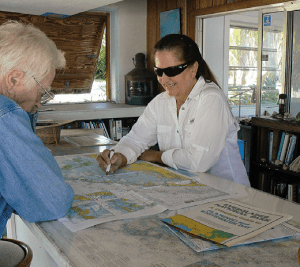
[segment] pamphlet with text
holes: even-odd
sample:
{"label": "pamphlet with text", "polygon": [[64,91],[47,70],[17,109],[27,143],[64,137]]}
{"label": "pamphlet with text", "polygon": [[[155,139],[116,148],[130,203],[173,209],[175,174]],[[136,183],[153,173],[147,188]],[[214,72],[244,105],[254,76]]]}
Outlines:
{"label": "pamphlet with text", "polygon": [[259,234],[285,221],[292,219],[292,216],[280,213],[269,211],[248,205],[231,199],[227,199],[200,205],[196,208],[186,212],[163,219],[163,222],[179,230],[191,235],[219,244],[225,245],[229,247]]}

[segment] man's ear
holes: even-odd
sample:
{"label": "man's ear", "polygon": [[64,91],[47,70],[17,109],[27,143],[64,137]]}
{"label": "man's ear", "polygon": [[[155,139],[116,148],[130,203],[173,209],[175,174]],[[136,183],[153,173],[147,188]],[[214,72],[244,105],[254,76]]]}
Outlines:
{"label": "man's ear", "polygon": [[23,80],[25,76],[25,73],[22,71],[18,69],[11,69],[5,76],[5,82],[8,89],[10,89],[21,84],[22,84]]}

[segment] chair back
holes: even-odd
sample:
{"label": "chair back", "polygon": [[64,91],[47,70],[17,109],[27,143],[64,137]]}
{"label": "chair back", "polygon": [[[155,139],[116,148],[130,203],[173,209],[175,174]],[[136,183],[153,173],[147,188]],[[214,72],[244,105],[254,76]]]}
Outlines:
{"label": "chair back", "polygon": [[31,263],[33,255],[33,253],[31,249],[28,245],[21,241],[13,239],[2,238],[0,241],[0,266],[3,267],[9,267],[13,266],[22,267],[29,267]]}

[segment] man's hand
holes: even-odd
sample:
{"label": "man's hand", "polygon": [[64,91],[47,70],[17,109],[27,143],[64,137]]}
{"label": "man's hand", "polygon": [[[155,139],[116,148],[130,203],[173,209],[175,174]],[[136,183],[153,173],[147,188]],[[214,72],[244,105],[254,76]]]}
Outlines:
{"label": "man's hand", "polygon": [[99,165],[99,166],[102,170],[106,171],[108,165],[111,164],[110,171],[110,172],[114,172],[115,171],[121,167],[125,166],[127,164],[127,160],[125,156],[123,154],[119,153],[114,153],[114,154],[111,159],[109,158],[110,154],[110,150],[106,149],[100,154],[98,156],[96,160],[98,161]]}

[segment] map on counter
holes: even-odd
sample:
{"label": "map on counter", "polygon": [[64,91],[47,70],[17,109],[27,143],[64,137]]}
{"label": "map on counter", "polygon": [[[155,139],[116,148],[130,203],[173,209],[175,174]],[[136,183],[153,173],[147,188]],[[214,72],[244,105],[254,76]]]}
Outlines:
{"label": "map on counter", "polygon": [[115,220],[141,217],[160,213],[166,210],[173,210],[218,200],[235,197],[228,193],[202,184],[196,174],[188,173],[184,174],[176,172],[169,168],[162,167],[148,162],[140,161],[126,166],[107,176],[104,171],[100,169],[96,160],[97,154],[80,154],[82,155],[62,156],[55,157],[61,169],[63,175],[67,183],[71,185],[75,192],[75,196],[72,207],[66,216],[60,220],[64,225],[74,232],[102,223]]}

